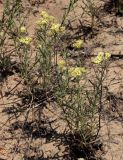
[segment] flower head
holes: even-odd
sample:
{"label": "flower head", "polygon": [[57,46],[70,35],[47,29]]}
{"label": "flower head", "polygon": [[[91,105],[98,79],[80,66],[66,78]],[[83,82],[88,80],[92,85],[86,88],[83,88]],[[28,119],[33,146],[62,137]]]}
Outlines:
{"label": "flower head", "polygon": [[54,22],[55,21],[55,17],[53,16],[49,16],[48,18],[50,22]]}
{"label": "flower head", "polygon": [[99,52],[97,56],[96,58],[95,56],[95,60],[94,58],[93,63],[98,64],[102,63],[103,61],[108,60],[111,56],[112,55],[108,52],[104,53],[105,52]]}
{"label": "flower head", "polygon": [[45,11],[43,11],[39,14],[44,18],[48,18],[49,16],[47,12]]}
{"label": "flower head", "polygon": [[47,19],[49,21],[54,22],[55,21],[55,17],[54,16],[50,16],[46,11],[42,11],[40,14],[42,18],[43,19]]}
{"label": "flower head", "polygon": [[79,77],[84,73],[86,73],[86,69],[83,67],[71,67],[70,69],[69,67],[68,73],[70,77],[75,77],[73,78]]}
{"label": "flower head", "polygon": [[95,60],[94,58],[93,63],[98,64],[102,63],[104,55],[104,53],[103,52],[99,52],[97,56],[96,58],[95,56]]}
{"label": "flower head", "polygon": [[73,45],[73,47],[78,49],[81,48],[82,48],[83,44],[83,40],[77,40]]}
{"label": "flower head", "polygon": [[36,22],[40,27],[48,24],[48,20],[46,19],[41,19]]}
{"label": "flower head", "polygon": [[46,11],[43,11],[39,14],[41,14],[41,18],[36,22],[40,27],[43,27],[47,25],[51,25],[51,22],[52,24],[55,20],[55,17],[49,15]]}
{"label": "flower head", "polygon": [[20,43],[25,44],[27,45],[31,43],[32,39],[31,37],[21,37],[19,40]]}
{"label": "flower head", "polygon": [[65,70],[66,68],[66,61],[64,60],[60,60],[59,59],[58,64],[59,69]]}
{"label": "flower head", "polygon": [[112,55],[108,52],[105,53],[105,58],[106,60],[110,58],[111,56]]}
{"label": "flower head", "polygon": [[23,25],[20,29],[21,34],[22,33],[25,33],[26,31],[25,25],[24,27]]}
{"label": "flower head", "polygon": [[50,29],[51,29],[52,32],[59,33],[59,32],[63,33],[65,31],[65,27],[61,26],[61,24],[57,23],[53,23]]}

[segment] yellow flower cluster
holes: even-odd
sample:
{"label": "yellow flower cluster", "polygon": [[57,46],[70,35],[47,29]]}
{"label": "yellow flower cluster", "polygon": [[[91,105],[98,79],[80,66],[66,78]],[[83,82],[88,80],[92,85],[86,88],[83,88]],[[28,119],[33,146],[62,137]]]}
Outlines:
{"label": "yellow flower cluster", "polygon": [[86,73],[87,72],[85,68],[83,67],[71,67],[68,71],[69,76],[74,78],[79,77],[84,73]]}
{"label": "yellow flower cluster", "polygon": [[55,22],[55,17],[49,15],[47,12],[43,11],[40,13],[41,17],[37,22],[37,25],[41,28],[43,28],[47,26],[48,26],[47,30],[48,28],[47,35],[50,36],[54,35],[54,33],[63,33],[65,31],[65,27],[61,26],[61,24]]}
{"label": "yellow flower cluster", "polygon": [[55,18],[54,17],[49,15],[47,12],[43,11],[40,13],[41,17],[37,22],[37,24],[41,27],[43,27],[55,21]]}
{"label": "yellow flower cluster", "polygon": [[59,69],[64,70],[66,70],[66,67],[67,65],[65,60],[60,60],[59,59],[58,64]]}
{"label": "yellow flower cluster", "polygon": [[93,63],[98,64],[102,63],[103,61],[108,60],[111,56],[112,55],[108,52],[104,53],[105,52],[99,52],[97,56],[93,61]]}
{"label": "yellow flower cluster", "polygon": [[61,67],[65,67],[66,65],[66,64],[65,60],[59,60],[58,62],[58,66]]}
{"label": "yellow flower cluster", "polygon": [[27,45],[31,43],[32,39],[31,37],[21,37],[19,40],[20,43],[25,44]]}
{"label": "yellow flower cluster", "polygon": [[62,25],[58,23],[54,23],[50,26],[52,27],[50,28],[52,32],[57,33],[61,33],[59,32],[63,33],[65,31],[65,27],[61,26]]}
{"label": "yellow flower cluster", "polygon": [[41,11],[40,15],[45,18],[47,18],[49,16],[47,12],[45,11]]}
{"label": "yellow flower cluster", "polygon": [[20,29],[21,34],[22,33],[25,33],[26,31],[25,25],[24,27],[23,25]]}
{"label": "yellow flower cluster", "polygon": [[80,39],[76,41],[75,42],[73,45],[73,47],[78,49],[82,48],[83,44],[83,40]]}
{"label": "yellow flower cluster", "polygon": [[[87,70],[83,67],[68,67],[68,76],[70,77],[77,78],[75,77],[80,77],[82,74],[87,72]],[[59,60],[58,62],[58,66],[60,70],[65,71],[63,70],[67,70],[67,64],[65,60]]]}
{"label": "yellow flower cluster", "polygon": [[36,22],[38,26],[39,25],[41,27],[48,24],[48,20],[46,19],[41,19]]}
{"label": "yellow flower cluster", "polygon": [[46,19],[50,21],[54,21],[56,19],[52,16],[48,16],[50,15],[45,11],[42,11],[40,14],[42,18],[42,19]]}

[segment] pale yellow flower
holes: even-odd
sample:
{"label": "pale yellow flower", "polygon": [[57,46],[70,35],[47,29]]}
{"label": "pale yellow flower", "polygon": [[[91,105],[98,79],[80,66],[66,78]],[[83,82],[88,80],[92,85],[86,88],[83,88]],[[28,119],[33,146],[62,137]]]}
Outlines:
{"label": "pale yellow flower", "polygon": [[36,25],[43,26],[48,24],[48,20],[46,19],[41,19],[36,22],[38,24]]}
{"label": "pale yellow flower", "polygon": [[104,53],[105,52],[99,52],[97,56],[96,58],[95,56],[95,60],[94,58],[93,63],[98,64],[102,63],[103,61],[108,60],[111,56],[112,55],[108,52]]}
{"label": "pale yellow flower", "polygon": [[102,63],[104,58],[104,53],[103,52],[99,52],[97,56],[96,58],[95,56],[95,60],[94,58],[93,63],[98,64]]}
{"label": "pale yellow flower", "polygon": [[105,53],[105,58],[106,60],[110,58],[111,56],[112,55],[108,52]]}
{"label": "pale yellow flower", "polygon": [[81,40],[77,40],[73,45],[74,48],[79,48],[77,49],[82,48],[83,44],[83,40],[79,39]]}
{"label": "pale yellow flower", "polygon": [[70,77],[75,77],[73,78],[79,77],[84,73],[86,73],[86,69],[83,67],[71,67],[70,69],[69,67],[68,73]]}
{"label": "pale yellow flower", "polygon": [[49,16],[48,18],[50,22],[54,22],[55,21],[55,17],[53,16]]}
{"label": "pale yellow flower", "polygon": [[39,19],[39,20],[35,23],[41,27],[43,27],[47,25],[48,26],[49,24],[50,26],[53,21],[54,23],[55,18],[52,16],[47,15],[46,17],[43,17]]}
{"label": "pale yellow flower", "polygon": [[67,65],[65,60],[59,60],[57,64],[58,64],[59,69],[65,70]]}
{"label": "pale yellow flower", "polygon": [[22,33],[25,33],[26,31],[25,25],[24,27],[23,25],[20,29],[21,34]]}
{"label": "pale yellow flower", "polygon": [[27,45],[31,43],[32,39],[31,37],[21,37],[19,40],[19,42]]}
{"label": "pale yellow flower", "polygon": [[39,14],[44,18],[45,18],[49,17],[48,13],[45,11],[43,11]]}
{"label": "pale yellow flower", "polygon": [[54,16],[50,16],[46,11],[42,11],[40,14],[42,18],[47,20],[53,22],[55,21],[55,17]]}
{"label": "pale yellow flower", "polygon": [[61,33],[65,31],[65,27],[61,26],[61,24],[57,23],[53,23],[50,29],[52,30],[50,31],[57,33],[61,32]]}
{"label": "pale yellow flower", "polygon": [[55,32],[59,32],[61,24],[57,24],[53,23],[51,27],[51,30]]}

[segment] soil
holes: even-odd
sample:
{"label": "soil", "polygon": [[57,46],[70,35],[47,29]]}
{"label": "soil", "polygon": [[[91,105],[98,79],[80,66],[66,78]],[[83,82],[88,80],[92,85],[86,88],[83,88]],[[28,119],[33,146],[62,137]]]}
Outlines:
{"label": "soil", "polygon": [[[74,149],[70,146],[75,146],[69,143],[70,139],[74,139],[68,133],[67,125],[64,120],[61,120],[61,110],[57,108],[53,101],[48,103],[44,102],[40,104],[33,105],[28,95],[20,95],[24,87],[24,82],[19,78],[17,73],[14,71],[9,75],[5,76],[0,82],[0,159],[3,160],[64,160],[76,160],[79,156],[79,151],[74,155]],[[100,135],[103,148],[104,149],[96,151],[96,159],[109,160],[123,160],[123,99],[122,95],[123,91],[123,73],[122,69],[123,65],[123,52],[122,54],[123,46],[123,16],[117,15],[109,0],[102,1],[94,0],[94,3],[97,8],[97,15],[95,19],[94,29],[93,30],[94,34],[92,36],[90,25],[91,23],[90,18],[87,13],[81,17],[82,11],[81,5],[83,1],[79,0],[77,4],[79,5],[69,14],[68,19],[72,21],[72,23],[66,20],[66,24],[68,24],[68,28],[71,29],[71,34],[73,38],[69,40],[72,41],[77,36],[81,37],[85,40],[84,48],[81,52],[88,56],[94,56],[100,51],[109,52],[112,54],[111,58],[111,62],[108,73],[107,84],[110,84],[108,90],[109,95],[107,99],[107,104],[102,108],[101,127]],[[32,8],[28,21],[29,31],[30,35],[34,34],[36,20],[40,17],[39,12],[43,10],[56,17],[56,18],[60,23],[63,16],[64,10],[68,4],[69,1],[65,0],[31,0],[22,2],[25,10]],[[4,5],[0,2],[0,11],[1,13]],[[22,105],[26,100],[26,106]],[[32,105],[34,107],[28,107]],[[95,158],[89,158],[92,160]],[[39,95],[43,93],[38,93]]]}

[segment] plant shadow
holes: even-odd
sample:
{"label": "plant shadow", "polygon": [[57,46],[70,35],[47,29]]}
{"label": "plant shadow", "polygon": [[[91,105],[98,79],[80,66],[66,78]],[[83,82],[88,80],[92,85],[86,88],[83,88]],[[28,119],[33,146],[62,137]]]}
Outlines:
{"label": "plant shadow", "polygon": [[[47,118],[42,110],[47,109],[46,101],[47,102],[49,98],[47,97],[51,97],[52,93],[46,94],[43,90],[38,88],[39,89],[33,89],[33,102],[32,99],[32,95],[26,92],[20,93],[17,95],[21,98],[21,103],[17,103],[12,106],[7,108],[3,110],[4,113],[9,116],[9,119],[11,116],[12,122],[10,119],[7,131],[9,134],[11,138],[10,139],[14,141],[17,137],[19,143],[21,144],[18,148],[19,152],[21,152],[25,149],[22,147],[26,148],[26,152],[23,152],[23,159],[26,160],[78,160],[78,158],[85,158],[85,160],[96,160],[95,154],[97,150],[101,150],[102,145],[103,144],[99,142],[95,142],[90,145],[86,146],[82,145],[83,144],[82,139],[79,134],[75,133],[73,134],[67,129],[61,132],[59,130],[57,125],[56,127],[56,123],[59,123],[61,125],[58,117],[54,117],[53,120]],[[46,151],[43,148],[43,146],[47,145],[47,147],[49,143],[48,151],[52,155],[46,155]],[[50,149],[50,144],[53,144],[53,149],[54,147],[56,151],[57,152],[52,154],[52,150],[52,146]],[[15,151],[13,146],[11,152]],[[62,152],[61,147],[65,148]],[[37,142],[37,147],[35,146],[35,142]],[[18,151],[16,151],[15,154],[18,154]],[[19,118],[23,116],[25,118]],[[46,140],[43,142],[42,144],[42,140]],[[22,144],[23,143],[24,143],[24,147]],[[29,153],[33,153],[34,154],[29,154]],[[52,102],[52,97],[51,100]],[[34,115],[32,114],[35,113]]]}

